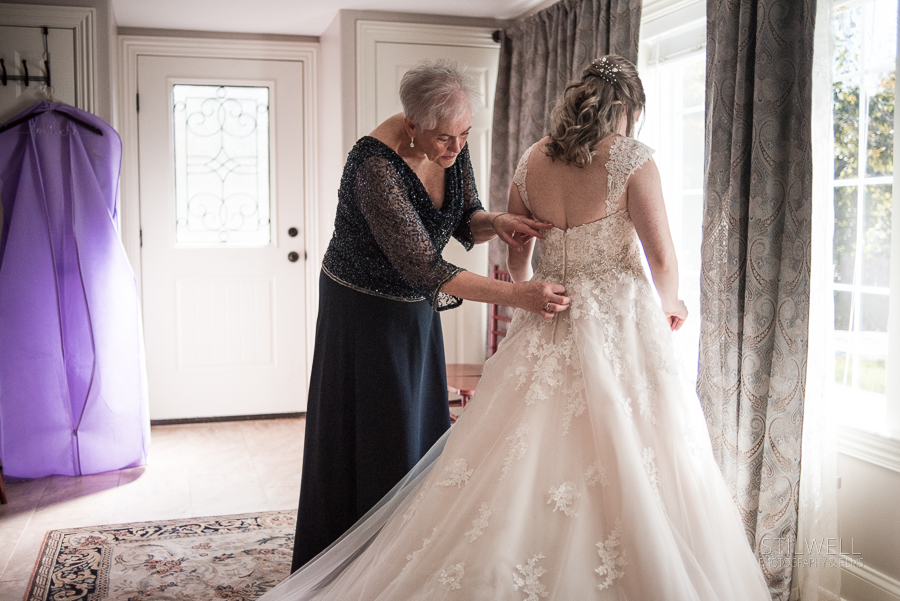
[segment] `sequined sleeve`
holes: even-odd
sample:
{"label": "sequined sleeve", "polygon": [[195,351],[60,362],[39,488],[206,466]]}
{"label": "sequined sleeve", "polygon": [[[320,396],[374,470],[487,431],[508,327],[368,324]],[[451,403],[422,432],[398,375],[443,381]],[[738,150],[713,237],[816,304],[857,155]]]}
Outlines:
{"label": "sequined sleeve", "polygon": [[404,279],[431,299],[432,307],[437,310],[456,306],[463,302],[459,298],[440,292],[441,287],[463,270],[447,262],[441,257],[412,203],[408,199],[406,187],[401,176],[393,165],[383,157],[373,155],[363,162],[357,172],[355,187],[360,209],[376,242],[391,264]]}
{"label": "sequined sleeve", "polygon": [[467,144],[458,158],[460,165],[462,190],[464,203],[462,219],[457,227],[453,232],[453,236],[464,246],[466,250],[470,250],[474,247],[475,243],[471,228],[471,219],[476,212],[485,210],[479,200],[475,181],[475,177]]}

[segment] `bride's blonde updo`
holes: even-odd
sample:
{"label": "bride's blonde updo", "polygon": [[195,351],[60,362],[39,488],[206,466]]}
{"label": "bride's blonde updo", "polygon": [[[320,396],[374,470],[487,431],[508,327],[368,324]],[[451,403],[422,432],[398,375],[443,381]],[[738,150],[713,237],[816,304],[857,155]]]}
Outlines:
{"label": "bride's blonde updo", "polygon": [[580,80],[570,82],[551,113],[550,140],[545,153],[553,160],[557,159],[582,167],[590,164],[593,147],[601,140],[616,130],[623,115],[627,118],[627,135],[632,136],[634,128],[634,115],[637,110],[643,110],[646,99],[641,80],[633,63],[619,55],[607,55],[593,60],[583,71]]}

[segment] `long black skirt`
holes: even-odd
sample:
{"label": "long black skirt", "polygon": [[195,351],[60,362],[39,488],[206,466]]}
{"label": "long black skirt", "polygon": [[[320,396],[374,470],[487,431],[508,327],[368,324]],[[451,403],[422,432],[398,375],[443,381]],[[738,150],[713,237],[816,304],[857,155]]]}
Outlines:
{"label": "long black skirt", "polygon": [[444,350],[440,318],[427,301],[402,302],[366,294],[337,283],[323,272],[320,277],[320,295],[314,354],[309,391],[301,489],[292,567],[293,572],[331,544],[384,496],[407,473],[449,427]]}

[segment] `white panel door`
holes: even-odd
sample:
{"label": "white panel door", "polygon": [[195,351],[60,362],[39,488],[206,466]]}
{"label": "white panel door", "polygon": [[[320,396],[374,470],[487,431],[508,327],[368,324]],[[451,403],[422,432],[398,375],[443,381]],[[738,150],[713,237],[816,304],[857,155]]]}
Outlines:
{"label": "white panel door", "polygon": [[302,95],[303,67],[300,62],[143,56],[138,57],[140,203],[142,251],[143,302],[151,417],[155,420],[305,412],[307,382],[304,307],[304,199]]}
{"label": "white panel door", "polygon": [[[376,45],[377,82],[376,98],[378,123],[395,114],[402,112],[399,96],[400,79],[405,72],[421,60],[449,59],[465,65],[475,75],[482,102],[476,107],[468,143],[477,185],[482,203],[487,207],[490,169],[492,111],[499,58],[499,47],[476,47],[380,42]],[[449,363],[483,363],[485,356],[487,321],[486,304],[467,301],[460,308],[441,312],[446,358]],[[447,261],[483,276],[489,275],[487,244],[476,245],[469,253],[455,239],[451,239],[443,254]]]}
{"label": "white panel door", "polygon": [[[25,61],[30,76],[46,76],[44,64],[44,42],[40,27],[22,27],[0,26],[0,56],[4,61],[8,75],[14,76],[24,75],[23,60]],[[48,46],[51,70],[51,81],[54,99],[75,106],[75,30],[63,28],[48,28]],[[8,81],[6,86],[0,85],[0,124],[20,112],[38,100],[45,99],[42,90],[43,83],[31,81],[27,87],[20,81]]]}

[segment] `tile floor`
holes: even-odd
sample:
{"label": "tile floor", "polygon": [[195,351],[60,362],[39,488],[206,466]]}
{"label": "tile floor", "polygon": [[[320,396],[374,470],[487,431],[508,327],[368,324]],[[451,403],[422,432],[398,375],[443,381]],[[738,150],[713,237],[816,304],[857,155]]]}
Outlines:
{"label": "tile floor", "polygon": [[82,477],[51,476],[32,480],[5,483],[9,504],[0,506],[0,601],[22,601],[45,533],[52,529],[296,508],[299,496],[304,430],[303,418],[185,425],[157,426],[152,428],[149,466]]}

